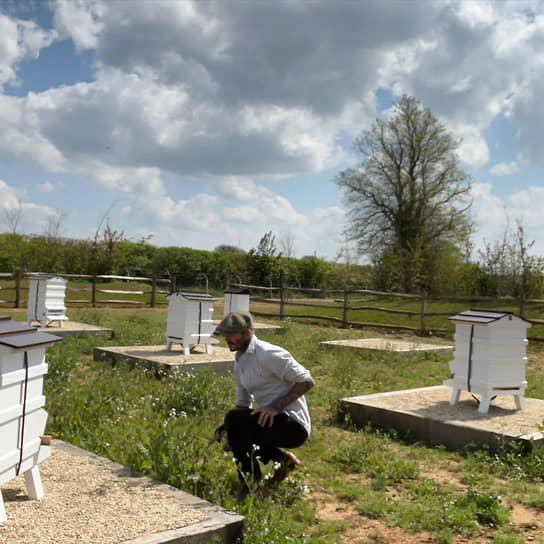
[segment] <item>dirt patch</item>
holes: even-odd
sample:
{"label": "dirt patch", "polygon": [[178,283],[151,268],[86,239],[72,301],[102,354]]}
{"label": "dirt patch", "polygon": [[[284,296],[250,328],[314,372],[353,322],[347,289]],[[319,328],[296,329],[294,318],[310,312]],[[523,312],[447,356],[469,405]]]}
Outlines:
{"label": "dirt patch", "polygon": [[310,501],[316,506],[316,523],[333,522],[343,523],[347,528],[342,534],[339,542],[343,544],[366,543],[387,543],[420,544],[433,542],[433,536],[427,533],[409,534],[398,528],[388,526],[384,521],[367,518],[359,514],[351,504],[334,502],[326,493],[313,493]]}
{"label": "dirt patch", "polygon": [[[351,503],[339,502],[325,492],[312,493],[308,500],[313,503],[316,509],[316,524],[328,522],[337,522],[345,524],[346,529],[342,532],[339,542],[343,544],[381,544],[391,543],[414,544],[427,544],[437,542],[431,533],[408,533],[397,527],[392,527],[382,520],[370,519],[358,513]],[[511,519],[508,528],[503,530],[514,534],[528,542],[541,542],[544,538],[544,516],[535,510],[516,504],[511,511]],[[490,544],[498,531],[494,528],[482,527],[477,533],[468,537],[458,535],[453,538],[452,544]],[[441,470],[434,479],[438,481],[445,476]],[[448,481],[452,482],[456,479],[452,474]],[[429,478],[434,475],[429,473]]]}
{"label": "dirt patch", "polygon": [[[390,526],[386,521],[369,518],[359,513],[356,508],[356,501],[350,502],[339,500],[322,486],[314,489],[307,499],[314,505],[316,512],[315,517],[317,525],[328,522],[337,522],[344,527],[339,540],[340,544],[382,544],[391,543],[414,544],[435,543],[436,539],[433,534],[425,532],[412,534],[398,527]],[[544,513],[524,505],[503,503],[510,511],[510,520],[508,525],[499,529],[483,526],[474,534],[470,536],[455,535],[451,544],[490,544],[498,532],[513,534],[526,543],[537,542],[544,542]],[[449,467],[442,465],[422,467],[420,477],[445,485],[456,486],[460,491],[468,487],[459,480],[456,463]],[[354,483],[359,482],[361,486],[369,485],[369,481],[357,474],[345,474],[345,480]],[[387,494],[390,500],[404,500],[395,488],[387,488]],[[507,481],[496,479],[498,484],[508,485]]]}

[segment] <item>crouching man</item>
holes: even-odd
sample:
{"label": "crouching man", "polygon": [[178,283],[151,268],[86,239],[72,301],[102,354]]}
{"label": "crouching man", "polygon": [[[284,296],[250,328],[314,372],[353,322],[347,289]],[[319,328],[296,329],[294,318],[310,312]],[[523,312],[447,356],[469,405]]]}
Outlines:
{"label": "crouching man", "polygon": [[243,501],[248,492],[247,481],[260,481],[262,476],[259,461],[265,464],[272,460],[276,467],[271,480],[279,483],[300,463],[296,455],[281,448],[295,448],[302,445],[308,438],[311,426],[309,413],[304,394],[316,384],[309,371],[296,361],[289,352],[278,346],[258,339],[253,332],[252,316],[246,312],[233,312],[225,316],[213,333],[224,337],[230,350],[236,352],[233,373],[236,385],[236,407],[226,414],[224,422],[228,442],[236,460],[242,485],[238,498]]}

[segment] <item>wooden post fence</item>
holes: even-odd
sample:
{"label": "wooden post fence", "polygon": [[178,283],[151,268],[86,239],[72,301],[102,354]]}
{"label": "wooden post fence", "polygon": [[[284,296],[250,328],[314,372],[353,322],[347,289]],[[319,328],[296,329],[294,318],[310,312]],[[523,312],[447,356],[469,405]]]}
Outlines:
{"label": "wooden post fence", "polygon": [[171,276],[170,280],[169,289],[169,294],[171,294],[175,292],[176,290],[176,278],[175,276]]}
{"label": "wooden post fence", "polygon": [[284,286],[284,276],[283,269],[281,269],[280,272],[280,276],[279,280],[280,284],[280,309],[279,316],[280,320],[284,320],[284,310],[286,294],[286,290]]}
{"label": "wooden post fence", "polygon": [[17,268],[14,275],[15,283],[15,296],[14,307],[16,308],[20,308],[21,302],[21,295],[20,297],[21,289],[21,279],[22,273],[21,269]]}
{"label": "wooden post fence", "polygon": [[151,307],[155,307],[156,301],[156,292],[157,284],[156,277],[154,276],[152,277],[151,286],[151,292],[150,305]]}
{"label": "wooden post fence", "polygon": [[427,294],[425,291],[422,296],[421,308],[420,317],[420,331],[422,335],[425,334],[426,329],[425,326],[425,318],[427,306]]}
{"label": "wooden post fence", "polygon": [[345,285],[344,289],[343,298],[343,308],[342,327],[344,328],[348,328],[348,319],[349,297],[349,291],[347,287]]}
{"label": "wooden post fence", "polygon": [[96,307],[96,274],[93,274],[92,278],[91,295],[91,305],[92,307]]}

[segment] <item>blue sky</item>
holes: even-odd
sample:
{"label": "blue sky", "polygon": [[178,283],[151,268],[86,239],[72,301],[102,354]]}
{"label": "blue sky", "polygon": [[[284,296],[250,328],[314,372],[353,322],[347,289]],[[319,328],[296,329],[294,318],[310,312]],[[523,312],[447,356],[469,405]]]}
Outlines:
{"label": "blue sky", "polygon": [[345,243],[342,233],[347,213],[333,178],[340,170],[358,163],[351,142],[404,93],[419,98],[462,143],[457,151],[463,168],[472,175],[474,250],[503,237],[507,225],[521,221],[537,255],[544,255],[543,173],[544,63],[541,53],[544,30],[544,3],[537,1],[406,1],[270,2],[86,0],[0,1],[0,230],[9,231],[13,210],[20,210],[17,232],[42,234],[56,226],[64,237],[91,238],[105,221],[134,241],[152,235],[151,243],[210,249],[228,243],[249,250],[271,229],[279,247],[289,245],[297,257],[313,254],[333,260]]}

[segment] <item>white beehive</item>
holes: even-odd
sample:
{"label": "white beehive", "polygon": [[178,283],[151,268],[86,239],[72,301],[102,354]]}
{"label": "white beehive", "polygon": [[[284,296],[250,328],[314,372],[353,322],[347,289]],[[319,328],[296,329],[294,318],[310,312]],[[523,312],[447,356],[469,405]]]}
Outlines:
{"label": "white beehive", "polygon": [[[0,317],[0,485],[9,481],[19,474],[24,474],[27,493],[30,499],[41,499],[43,492],[38,467],[38,463],[50,456],[50,447],[41,444],[41,436],[44,432],[48,413],[43,408],[45,404],[45,398],[42,393],[43,385],[43,377],[47,372],[47,365],[45,361],[45,349],[49,345],[62,339],[48,333],[38,332],[36,328],[13,321],[7,317]],[[7,519],[0,493],[0,523]]]}
{"label": "white beehive", "polygon": [[168,308],[167,329],[166,335],[167,339],[167,349],[171,349],[172,343],[180,343],[183,348],[184,354],[188,355],[193,347],[200,344],[206,345],[206,353],[211,353],[211,346],[219,342],[213,335],[215,328],[212,319],[214,299],[211,295],[200,293],[176,292],[168,295],[169,304]]}
{"label": "white beehive", "polygon": [[58,321],[61,327],[63,322],[69,318],[65,315],[66,309],[64,302],[67,280],[55,276],[40,275],[29,277],[29,289],[27,315],[27,323],[31,325],[33,321],[39,321],[42,328],[54,321]]}
{"label": "white beehive", "polygon": [[452,387],[451,406],[458,402],[461,390],[481,395],[478,412],[487,413],[492,399],[498,395],[513,395],[517,409],[521,410],[524,406],[524,392],[527,387],[526,374],[526,363],[527,329],[531,326],[529,322],[508,312],[480,310],[469,310],[449,318],[456,323],[454,358],[449,364],[452,377],[443,383]]}
{"label": "white beehive", "polygon": [[231,312],[237,311],[245,312],[249,312],[250,302],[250,293],[249,289],[239,288],[229,288],[224,290],[224,316]]}

